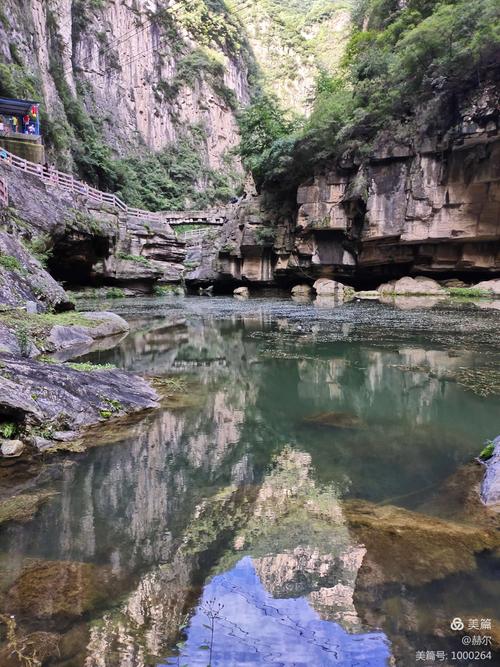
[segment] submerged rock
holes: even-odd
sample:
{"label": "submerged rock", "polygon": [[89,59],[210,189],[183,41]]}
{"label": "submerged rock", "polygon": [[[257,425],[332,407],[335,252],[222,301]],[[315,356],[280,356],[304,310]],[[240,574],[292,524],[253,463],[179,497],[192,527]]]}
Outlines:
{"label": "submerged rock", "polygon": [[484,504],[496,511],[500,512],[500,435],[493,442],[495,448],[492,457],[486,463],[486,470],[481,487],[481,498]]}
{"label": "submerged rock", "polygon": [[421,295],[430,295],[439,294],[446,295],[446,290],[442,288],[438,282],[430,278],[423,276],[418,276],[414,278],[410,277],[405,277],[385,283],[379,286],[378,292],[382,294]]}
{"label": "submerged rock", "polygon": [[41,505],[57,494],[53,491],[40,491],[40,492],[29,494],[21,494],[0,500],[0,524],[6,523],[10,521],[28,521],[32,519]]}
{"label": "submerged rock", "polygon": [[366,547],[367,553],[363,566],[367,580],[370,585],[384,584],[393,582],[416,586],[438,579],[442,579],[453,573],[476,569],[476,554],[488,550],[494,549],[500,542],[499,538],[495,531],[485,530],[479,527],[448,521],[389,505],[376,505],[366,501],[347,501],[343,507],[349,528]]}
{"label": "submerged rock", "polygon": [[111,590],[111,579],[109,570],[87,563],[68,561],[41,561],[27,567],[14,582],[5,595],[4,606],[7,611],[22,619],[54,619],[69,622],[105,602]]}
{"label": "submerged rock", "polygon": [[59,647],[60,635],[52,633],[41,631],[32,632],[27,635],[16,633],[15,626],[15,619],[12,619],[12,626],[15,636],[15,645],[7,643],[0,650],[0,665],[3,667],[28,667],[46,664],[46,660],[60,655]]}
{"label": "submerged rock", "polygon": [[321,426],[345,429],[362,429],[367,427],[364,421],[356,415],[347,413],[330,411],[331,412],[318,413],[308,417],[304,418],[304,422],[315,424]]}

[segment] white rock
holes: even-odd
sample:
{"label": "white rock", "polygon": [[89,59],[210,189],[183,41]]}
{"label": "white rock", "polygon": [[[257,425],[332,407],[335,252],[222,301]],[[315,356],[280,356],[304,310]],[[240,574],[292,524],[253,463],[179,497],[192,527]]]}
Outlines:
{"label": "white rock", "polygon": [[495,279],[497,280],[492,279],[492,280],[483,281],[473,286],[473,289],[477,289],[490,292],[496,295],[500,295],[500,279]]}
{"label": "white rock", "polygon": [[418,295],[441,294],[446,295],[446,290],[441,287],[438,282],[430,278],[423,276],[419,276],[414,278],[410,277],[404,277],[398,280],[393,280],[387,283],[380,285],[378,289],[379,293],[384,294],[400,294],[404,295],[413,294]]}
{"label": "white rock", "polygon": [[23,442],[19,440],[3,440],[1,446],[1,452],[2,456],[7,457],[18,457],[23,453],[25,446]]}
{"label": "white rock", "polygon": [[344,290],[344,285],[337,281],[325,278],[320,278],[314,283],[313,287],[317,294],[321,296],[336,296],[342,294]]}
{"label": "white rock", "polygon": [[306,295],[310,295],[312,291],[312,287],[306,284],[301,284],[294,286],[291,291],[292,295],[297,296]]}
{"label": "white rock", "polygon": [[243,286],[236,288],[233,293],[236,296],[244,297],[248,297],[250,294],[248,287],[244,286]]}

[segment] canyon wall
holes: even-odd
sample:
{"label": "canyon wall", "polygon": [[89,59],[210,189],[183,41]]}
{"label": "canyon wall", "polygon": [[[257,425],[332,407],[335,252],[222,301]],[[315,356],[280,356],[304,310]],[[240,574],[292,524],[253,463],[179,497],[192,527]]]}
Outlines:
{"label": "canyon wall", "polygon": [[42,122],[49,159],[65,170],[81,166],[80,153],[88,154],[98,162],[105,159],[107,149],[114,158],[135,157],[139,159],[186,142],[202,157],[196,177],[200,189],[206,186],[211,171],[231,177],[241,175],[241,166],[233,151],[239,141],[236,108],[249,102],[248,68],[252,59],[235,27],[220,8],[207,18],[201,11],[204,2],[195,2],[192,14],[179,3],[171,11],[160,0],[28,0],[6,0],[2,4],[0,27],[0,95],[40,100],[42,104]]}
{"label": "canyon wall", "polygon": [[287,201],[268,192],[249,192],[226,231],[218,269],[223,277],[250,282],[306,282],[321,276],[338,278],[356,286],[373,287],[387,278],[424,274],[440,278],[458,277],[465,280],[498,275],[500,271],[500,183],[499,88],[491,83],[462,101],[457,109],[458,120],[442,135],[414,136],[404,143],[385,135],[379,136],[369,159],[359,165],[345,158],[320,169],[298,188],[296,201]]}

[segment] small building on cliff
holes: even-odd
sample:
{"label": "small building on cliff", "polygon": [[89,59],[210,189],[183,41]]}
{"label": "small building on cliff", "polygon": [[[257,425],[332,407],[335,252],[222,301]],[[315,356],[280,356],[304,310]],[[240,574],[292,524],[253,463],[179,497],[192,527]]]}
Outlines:
{"label": "small building on cliff", "polygon": [[39,103],[35,101],[0,97],[0,147],[31,162],[44,163],[44,149],[41,136]]}

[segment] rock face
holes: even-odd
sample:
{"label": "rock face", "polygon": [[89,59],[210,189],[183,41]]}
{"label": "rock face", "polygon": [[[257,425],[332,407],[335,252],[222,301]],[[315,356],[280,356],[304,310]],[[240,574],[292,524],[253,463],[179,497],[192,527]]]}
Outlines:
{"label": "rock face", "polygon": [[[0,273],[7,273],[10,279],[0,286],[0,301],[12,305],[18,305],[42,299],[48,306],[64,309],[71,306],[63,290],[53,278],[74,285],[98,284],[135,286],[149,291],[154,283],[179,282],[184,272],[185,244],[178,239],[169,223],[133,218],[118,210],[69,193],[46,184],[34,175],[25,174],[0,163],[0,172],[8,184],[11,207],[0,220],[0,252],[13,257],[21,268],[5,268],[0,259]],[[34,242],[45,247],[47,270],[43,268],[30,250]]]}
{"label": "rock face", "polygon": [[490,460],[486,463],[486,471],[481,488],[481,500],[488,506],[490,506],[497,511],[500,511],[500,435],[494,441],[495,447],[493,455]]}
{"label": "rock face", "polygon": [[[485,84],[482,88],[457,100],[454,117],[444,134],[412,136],[404,146],[387,135],[380,135],[369,159],[361,166],[353,163],[348,156],[320,169],[298,188],[295,202],[289,196],[266,190],[258,195],[250,189],[227,232],[228,249],[220,255],[220,274],[257,282],[277,281],[292,284],[304,277],[335,279],[362,289],[374,289],[385,281],[406,276],[453,277],[472,282],[500,275],[500,149],[497,103],[499,93],[496,84]],[[500,289],[490,283],[482,288],[494,291]]]}
{"label": "rock face", "polygon": [[[239,134],[234,110],[235,104],[244,104],[249,98],[248,65],[221,16],[217,40],[206,39],[206,30],[201,31],[199,20],[206,21],[205,14],[189,14],[179,6],[167,13],[165,3],[158,0],[138,0],[131,5],[124,3],[78,3],[67,0],[48,4],[45,0],[36,0],[28,6],[21,0],[7,0],[3,4],[5,19],[0,26],[1,57],[6,63],[23,62],[23,75],[35,77],[40,84],[44,109],[57,124],[61,133],[67,114],[71,118],[64,95],[72,94],[100,128],[101,140],[119,155],[142,155],[145,149],[159,151],[186,138],[197,142],[207,168],[225,171],[228,152],[238,144]],[[52,65],[56,59],[64,80],[54,76]],[[18,60],[14,59],[8,48],[9,41],[15,43]],[[59,160],[71,158],[67,153],[59,156]],[[238,169],[238,163],[234,161],[230,169]],[[195,130],[201,127],[205,128],[203,134]]]}

